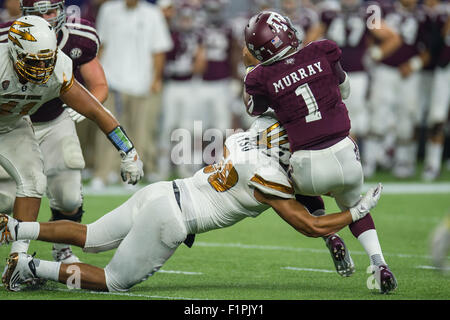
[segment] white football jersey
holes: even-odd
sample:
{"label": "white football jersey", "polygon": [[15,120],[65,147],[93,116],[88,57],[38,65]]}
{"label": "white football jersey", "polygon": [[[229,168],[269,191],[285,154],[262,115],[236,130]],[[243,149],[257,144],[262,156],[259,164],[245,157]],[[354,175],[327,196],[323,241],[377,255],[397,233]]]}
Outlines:
{"label": "white football jersey", "polygon": [[9,55],[8,44],[0,44],[0,133],[8,132],[14,129],[18,121],[24,116],[31,115],[37,110],[46,102],[55,98],[59,97],[61,93],[70,88],[73,82],[72,60],[59,49],[58,49],[56,65],[52,75],[48,81],[44,84],[36,84],[29,82],[24,84],[20,83],[19,78],[14,69],[13,63]]}
{"label": "white football jersey", "polygon": [[208,166],[198,171],[193,177],[175,181],[180,189],[182,210],[190,233],[199,233],[218,228],[230,226],[246,217],[256,217],[269,207],[257,201],[254,196],[254,188],[259,189],[262,193],[288,199],[294,198],[294,189],[285,171],[276,160],[264,153],[264,149],[258,147],[256,138],[247,131],[230,136],[225,142],[224,155],[221,161],[213,165]]}

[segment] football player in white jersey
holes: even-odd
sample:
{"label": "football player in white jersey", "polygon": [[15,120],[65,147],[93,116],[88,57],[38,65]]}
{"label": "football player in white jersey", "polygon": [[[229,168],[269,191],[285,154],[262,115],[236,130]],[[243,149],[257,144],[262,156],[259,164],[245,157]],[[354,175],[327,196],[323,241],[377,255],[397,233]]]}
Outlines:
{"label": "football player in white jersey", "polygon": [[[17,186],[13,214],[15,218],[25,221],[36,221],[42,197],[46,188],[46,182],[41,151],[29,117],[34,113],[46,102],[59,97],[65,103],[81,114],[94,121],[112,142],[122,157],[121,173],[123,179],[133,184],[137,183],[143,175],[142,164],[133,145],[118,122],[73,76],[72,60],[57,47],[56,35],[52,26],[43,18],[36,16],[25,16],[16,20],[10,27],[7,44],[0,44],[0,80],[2,87],[0,98],[0,164],[15,181]],[[11,253],[27,252],[29,241],[18,241],[11,248]]]}
{"label": "football player in white jersey", "polygon": [[[84,213],[83,206],[81,171],[85,166],[85,161],[80,144],[84,145],[84,154],[89,156],[92,152],[92,137],[98,130],[95,124],[90,121],[83,122],[80,127],[76,128],[74,124],[86,119],[65,104],[58,98],[45,103],[39,110],[30,117],[43,156],[44,172],[47,178],[47,184],[46,195],[50,202],[51,220],[58,220],[67,219],[80,222]],[[91,23],[83,19],[74,19],[73,15],[66,16],[65,0],[51,0],[44,2],[37,0],[20,0],[22,15],[38,15],[47,20],[54,28],[57,35],[58,47],[72,59],[75,77],[102,103],[106,100],[108,93],[108,87],[104,72],[97,56],[100,41],[96,32]],[[11,214],[15,198],[16,185],[11,177],[9,181],[0,179],[0,189],[2,189],[0,197],[0,212]],[[52,248],[52,255],[56,261],[77,262],[79,260],[68,245],[60,244],[54,244]],[[7,43],[9,29],[14,20],[0,24],[0,42]],[[77,129],[80,134],[80,140],[77,135]]]}
{"label": "football player in white jersey", "polygon": [[107,291],[124,291],[141,282],[160,269],[183,241],[189,246],[193,243],[192,235],[230,226],[247,217],[256,217],[271,206],[283,219],[298,231],[310,237],[317,237],[332,234],[349,224],[362,218],[376,205],[381,193],[381,184],[369,191],[356,206],[344,212],[319,216],[311,215],[304,206],[295,200],[294,191],[286,171],[290,155],[288,138],[285,131],[277,120],[270,116],[264,115],[255,121],[249,131],[235,134],[226,139],[222,161],[199,170],[193,177],[169,182],[158,182],[141,189],[122,205],[91,224],[85,225],[69,221],[57,221],[45,223],[35,223],[20,222],[4,214],[0,216],[1,243],[23,239],[36,239],[44,241],[63,242],[82,247],[85,252],[99,252],[117,248],[115,255],[104,269],[85,264],[64,264],[36,259],[24,253],[15,254],[9,258],[7,271],[3,280],[5,287],[13,292],[24,281],[31,278],[42,278],[65,283],[70,275],[70,268],[79,267],[81,272],[80,288]]}

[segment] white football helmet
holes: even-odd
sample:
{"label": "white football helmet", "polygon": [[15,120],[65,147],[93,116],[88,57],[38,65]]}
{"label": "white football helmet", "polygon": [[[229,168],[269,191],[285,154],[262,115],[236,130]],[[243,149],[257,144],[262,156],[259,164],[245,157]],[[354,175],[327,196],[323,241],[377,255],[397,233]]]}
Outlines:
{"label": "white football helmet", "polygon": [[8,45],[11,58],[15,69],[19,76],[30,82],[38,84],[43,84],[48,81],[54,70],[57,58],[57,42],[56,35],[52,26],[43,18],[36,16],[24,16],[14,21],[9,30],[8,39]]}
{"label": "white football helmet", "polygon": [[256,142],[258,147],[265,150],[266,154],[277,159],[282,165],[289,165],[289,160],[291,155],[290,146],[287,134],[287,132],[275,116],[273,112],[266,112],[255,120],[248,131],[256,137]]}

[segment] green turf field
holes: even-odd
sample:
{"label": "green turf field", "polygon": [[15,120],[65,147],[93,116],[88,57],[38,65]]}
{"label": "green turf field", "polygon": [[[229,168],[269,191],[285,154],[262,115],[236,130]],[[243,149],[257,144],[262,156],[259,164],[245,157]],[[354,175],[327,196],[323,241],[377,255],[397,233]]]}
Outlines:
{"label": "green turf field", "polygon": [[[367,288],[369,275],[366,271],[369,260],[359,243],[351,234],[347,228],[339,233],[346,241],[356,265],[356,273],[348,278],[342,278],[336,273],[329,253],[322,239],[307,238],[295,231],[270,210],[255,219],[249,218],[231,227],[198,235],[193,248],[189,249],[182,245],[160,271],[146,281],[134,287],[127,293],[96,293],[83,290],[69,290],[65,285],[48,282],[42,289],[11,293],[1,288],[0,299],[109,299],[208,299],[231,300],[252,299],[262,300],[337,299],[341,300],[354,299],[362,300],[381,299],[385,300],[424,299],[450,299],[450,277],[445,277],[432,269],[429,254],[429,239],[431,231],[438,224],[445,213],[450,211],[450,193],[432,194],[392,194],[388,192],[382,196],[377,208],[372,212],[386,260],[397,277],[399,288],[391,295],[382,295]],[[129,196],[86,196],[84,222],[89,223],[125,201]],[[76,247],[74,252],[85,262],[104,267],[114,253],[86,254]],[[51,244],[33,241],[29,253],[36,251],[39,258],[51,260]],[[47,200],[43,200],[39,221],[47,221],[50,215]],[[0,250],[2,270],[10,247],[4,245]],[[337,211],[337,207],[331,199],[325,198],[328,212]]]}

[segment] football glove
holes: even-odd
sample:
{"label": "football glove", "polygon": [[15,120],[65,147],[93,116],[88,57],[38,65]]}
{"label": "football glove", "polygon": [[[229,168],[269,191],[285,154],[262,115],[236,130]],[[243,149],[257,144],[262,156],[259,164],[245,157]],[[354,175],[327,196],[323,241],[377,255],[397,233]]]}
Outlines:
{"label": "football glove", "polygon": [[381,183],[380,183],[375,187],[370,188],[366,194],[358,203],[358,204],[351,208],[349,210],[351,214],[353,222],[357,221],[361,219],[369,213],[371,209],[373,209],[377,204],[380,198],[383,187]]}
{"label": "football glove", "polygon": [[130,184],[134,185],[142,178],[144,174],[143,169],[143,164],[139,157],[138,153],[136,151],[134,147],[127,154],[123,151],[119,151],[122,158],[120,167],[122,180]]}

